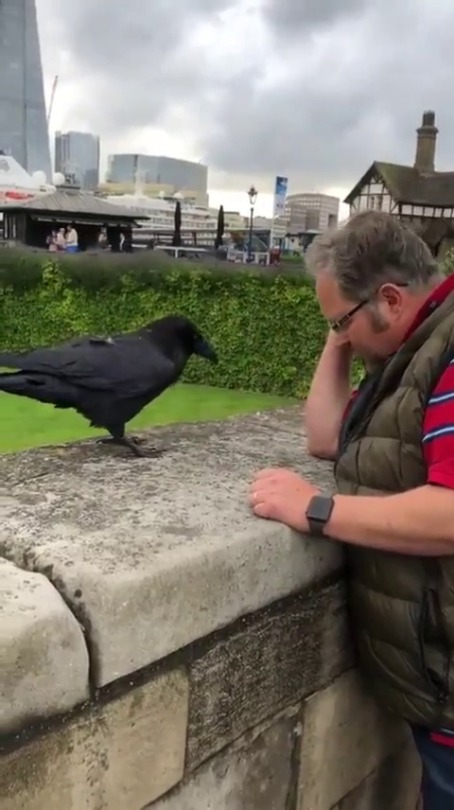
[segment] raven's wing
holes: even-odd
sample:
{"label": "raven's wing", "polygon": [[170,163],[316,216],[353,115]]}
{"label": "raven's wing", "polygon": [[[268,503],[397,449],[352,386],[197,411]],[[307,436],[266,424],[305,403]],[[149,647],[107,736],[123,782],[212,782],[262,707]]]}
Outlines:
{"label": "raven's wing", "polygon": [[120,396],[133,396],[156,392],[156,395],[175,382],[178,375],[174,363],[160,351],[158,347],[140,335],[131,333],[110,338],[85,338],[62,344],[54,348],[40,348],[24,354],[0,353],[0,366],[17,369],[26,372],[40,373],[63,379],[78,386],[93,390],[113,391]]}

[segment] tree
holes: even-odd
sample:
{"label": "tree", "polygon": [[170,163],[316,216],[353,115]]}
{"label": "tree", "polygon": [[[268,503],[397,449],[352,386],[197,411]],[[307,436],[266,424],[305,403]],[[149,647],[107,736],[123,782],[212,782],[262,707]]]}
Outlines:
{"label": "tree", "polygon": [[215,242],[215,248],[217,249],[223,245],[224,227],[225,229],[224,220],[224,212],[223,205],[221,205],[218,212],[217,226],[217,230]]}
{"label": "tree", "polygon": [[174,232],[172,241],[172,245],[175,247],[181,246],[181,204],[179,200],[176,203],[174,217]]}

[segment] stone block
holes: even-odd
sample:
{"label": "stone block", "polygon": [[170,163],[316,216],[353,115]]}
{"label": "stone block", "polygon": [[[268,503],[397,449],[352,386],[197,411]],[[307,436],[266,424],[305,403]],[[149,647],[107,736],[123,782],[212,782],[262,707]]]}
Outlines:
{"label": "stone block", "polygon": [[366,692],[357,671],[353,670],[343,674],[331,685],[309,698],[305,704],[301,748],[298,810],[330,810],[370,774],[394,751],[404,744],[408,737],[406,726],[398,720],[384,713]]}
{"label": "stone block", "polygon": [[180,670],[158,676],[152,681],[109,703],[90,708],[82,715],[11,753],[4,755],[0,761],[0,782],[1,810],[119,810],[139,810],[175,785],[183,777],[188,707],[188,683],[186,675]]}
{"label": "stone block", "polygon": [[192,769],[246,731],[287,705],[293,704],[325,685],[351,665],[351,651],[348,635],[343,582],[304,592],[297,596],[284,600],[237,623],[234,627],[216,635],[200,656],[190,664],[191,691],[187,767]]}
{"label": "stone block", "polygon": [[0,558],[0,736],[16,732],[20,729],[41,719],[66,712],[89,697],[89,657],[81,626],[66,605],[58,592],[41,573],[25,572],[9,562]]}
{"label": "stone block", "polygon": [[172,426],[155,431],[144,438],[164,450],[161,458],[132,459],[129,451],[88,442],[56,448],[46,448],[0,459],[0,478],[5,495],[0,526],[0,554],[26,569],[39,571],[48,577],[86,629],[92,658],[91,671],[96,686],[101,687],[153,663],[245,615],[323,579],[342,565],[342,550],[338,544],[302,536],[277,523],[254,518],[247,504],[247,486],[257,469],[271,465],[293,466],[323,486],[332,485],[332,464],[318,464],[304,455],[300,410],[271,415],[261,414],[215,423]]}
{"label": "stone block", "polygon": [[390,757],[375,771],[337,805],[331,810],[424,810],[418,803],[421,773],[420,763],[413,745],[407,745],[404,749]]}
{"label": "stone block", "polygon": [[288,801],[292,791],[292,762],[298,731],[298,716],[290,714],[275,721],[272,725],[248,735],[200,767],[167,796],[154,803],[145,810],[288,810]]}

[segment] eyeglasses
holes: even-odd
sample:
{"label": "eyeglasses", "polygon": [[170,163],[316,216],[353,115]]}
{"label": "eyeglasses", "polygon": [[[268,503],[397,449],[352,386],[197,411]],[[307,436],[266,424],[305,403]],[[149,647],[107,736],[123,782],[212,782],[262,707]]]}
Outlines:
{"label": "eyeglasses", "polygon": [[360,302],[351,309],[340,318],[338,320],[330,322],[330,327],[334,332],[338,332],[348,324],[352,319],[355,314],[364,306],[368,303],[368,299],[367,299]]}
{"label": "eyeglasses", "polygon": [[[363,300],[357,304],[340,318],[338,320],[330,322],[330,327],[332,331],[337,332],[346,326],[352,319],[355,314],[367,304],[371,301],[373,297],[377,294],[378,289],[375,294],[369,298]],[[404,282],[400,283],[394,285],[402,288],[409,286],[409,282]]]}

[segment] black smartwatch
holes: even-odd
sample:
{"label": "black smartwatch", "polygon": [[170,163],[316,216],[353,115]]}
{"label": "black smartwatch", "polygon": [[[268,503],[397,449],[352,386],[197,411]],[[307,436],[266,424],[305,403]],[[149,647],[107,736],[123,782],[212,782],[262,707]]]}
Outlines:
{"label": "black smartwatch", "polygon": [[305,513],[308,523],[310,533],[316,536],[324,536],[324,528],[330,517],[334,506],[334,499],[332,496],[314,495],[311,499]]}

